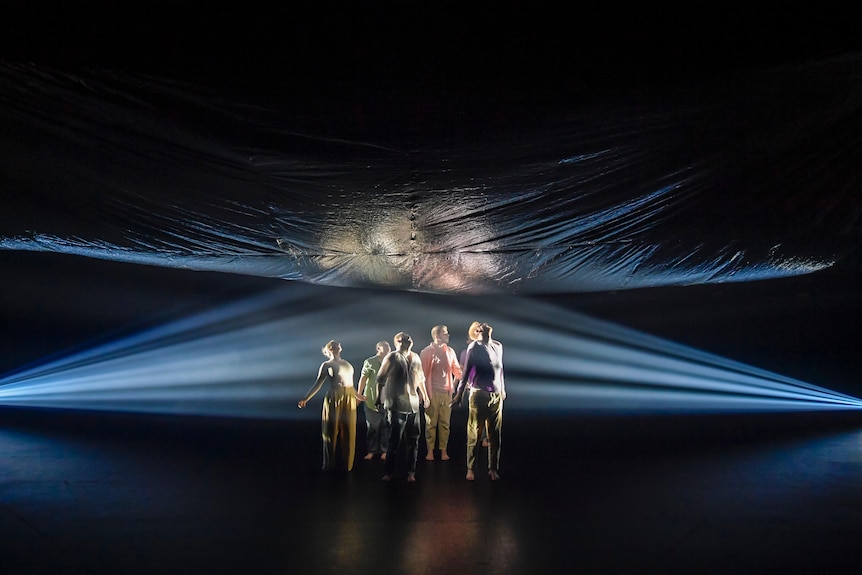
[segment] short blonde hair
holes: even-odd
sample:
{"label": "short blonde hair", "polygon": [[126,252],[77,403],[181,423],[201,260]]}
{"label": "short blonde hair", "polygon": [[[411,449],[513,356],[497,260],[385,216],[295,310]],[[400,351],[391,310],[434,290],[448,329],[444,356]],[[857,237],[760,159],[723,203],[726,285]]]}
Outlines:
{"label": "short blonde hair", "polygon": [[335,340],[329,340],[322,349],[322,354],[331,359],[334,357],[332,350],[333,345],[340,343]]}
{"label": "short blonde hair", "polygon": [[470,324],[470,326],[468,329],[468,339],[472,341],[476,341],[480,338],[474,334],[479,330],[481,330],[482,322],[475,321]]}

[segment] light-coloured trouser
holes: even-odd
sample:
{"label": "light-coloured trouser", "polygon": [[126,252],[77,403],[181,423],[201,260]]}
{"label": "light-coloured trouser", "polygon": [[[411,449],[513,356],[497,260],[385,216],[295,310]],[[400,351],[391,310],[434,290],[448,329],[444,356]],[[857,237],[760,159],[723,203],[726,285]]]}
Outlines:
{"label": "light-coloured trouser", "polygon": [[385,412],[383,408],[379,407],[377,411],[373,410],[366,403],[365,408],[365,415],[367,426],[366,439],[367,449],[368,453],[377,454],[385,453],[388,445],[389,426]]}
{"label": "light-coloured trouser", "polygon": [[469,400],[469,413],[467,425],[467,469],[474,469],[478,450],[481,446],[478,440],[480,428],[486,425],[489,433],[488,469],[498,471],[501,445],[501,433],[503,414],[503,403],[502,394],[475,389],[471,389]]}
{"label": "light-coloured trouser", "polygon": [[322,412],[323,466],[323,470],[331,470],[336,468],[336,448],[339,448],[342,467],[348,471],[352,470],[354,460],[355,448],[356,420],[356,396],[353,388],[339,387],[328,390],[324,398]]}
{"label": "light-coloured trouser", "polygon": [[451,394],[444,391],[439,392],[434,391],[429,405],[425,410],[425,432],[426,446],[429,452],[436,448],[443,450],[447,449],[450,432],[450,426],[452,409],[450,404],[452,399]]}

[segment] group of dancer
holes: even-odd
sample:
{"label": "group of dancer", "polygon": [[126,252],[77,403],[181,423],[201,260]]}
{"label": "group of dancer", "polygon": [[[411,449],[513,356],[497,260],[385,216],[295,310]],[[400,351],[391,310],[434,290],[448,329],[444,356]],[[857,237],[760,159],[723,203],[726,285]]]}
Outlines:
{"label": "group of dancer", "polygon": [[[500,480],[499,469],[503,404],[506,396],[503,366],[503,345],[492,338],[492,326],[476,321],[468,328],[468,344],[459,357],[449,345],[449,333],[446,325],[436,325],[431,329],[432,342],[418,354],[412,350],[414,342],[409,334],[400,331],[393,338],[394,349],[385,340],[376,343],[376,354],[364,360],[357,390],[354,386],[354,367],[341,357],[341,344],[333,339],[322,350],[328,359],[321,364],[315,383],[297,404],[302,409],[324,385],[328,383],[322,410],[323,470],[352,470],[355,453],[357,406],[364,401],[367,427],[367,460],[379,456],[384,462],[383,481],[393,481],[402,452],[407,482],[415,482],[421,427],[420,418],[423,412],[427,451],[426,460],[433,461],[439,449],[440,460],[449,460],[448,445],[452,408],[461,405],[466,393],[469,406],[467,429],[466,479],[473,482],[478,450],[482,447],[488,448],[488,473],[492,481]],[[480,440],[480,433],[487,436],[485,441]]]}

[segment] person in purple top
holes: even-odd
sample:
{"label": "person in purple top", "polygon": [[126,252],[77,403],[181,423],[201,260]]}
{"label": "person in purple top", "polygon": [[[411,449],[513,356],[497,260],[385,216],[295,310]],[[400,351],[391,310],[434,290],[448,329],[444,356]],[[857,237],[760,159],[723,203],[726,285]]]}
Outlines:
{"label": "person in purple top", "polygon": [[[465,364],[467,352],[467,347],[474,341],[478,340],[481,330],[481,322],[477,321],[473,321],[468,329],[468,338],[466,342],[465,347],[460,353],[459,360],[461,367]],[[482,447],[489,447],[488,433],[486,425],[480,428],[480,437]],[[467,386],[471,383],[469,374],[468,376]]]}
{"label": "person in purple top", "polygon": [[489,475],[492,481],[500,480],[499,467],[503,405],[506,396],[503,363],[503,344],[491,338],[493,329],[487,322],[479,325],[478,339],[468,346],[462,366],[462,373],[452,405],[461,405],[464,393],[469,389],[469,413],[467,425],[467,470],[466,479],[472,482],[475,478],[474,470],[478,448],[478,433],[481,426],[487,425],[490,442],[488,457],[488,465]]}

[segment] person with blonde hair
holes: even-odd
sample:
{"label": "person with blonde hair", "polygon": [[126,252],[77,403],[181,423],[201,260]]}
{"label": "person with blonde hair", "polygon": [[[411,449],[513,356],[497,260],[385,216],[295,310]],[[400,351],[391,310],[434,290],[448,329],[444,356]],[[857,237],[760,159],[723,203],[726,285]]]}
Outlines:
{"label": "person with blonde hair", "polygon": [[488,470],[491,481],[500,480],[499,467],[503,405],[506,395],[503,367],[503,344],[491,338],[493,328],[485,322],[479,326],[479,338],[471,343],[467,349],[461,377],[453,401],[453,405],[460,405],[465,392],[469,389],[469,411],[467,427],[467,470],[466,479],[472,482],[475,478],[474,469],[477,457],[479,428],[486,425],[489,433],[488,462]]}
{"label": "person with blonde hair", "polygon": [[[478,321],[473,321],[468,329],[468,336],[466,346],[462,351],[459,358],[461,367],[465,365],[467,353],[467,347],[474,341],[478,339],[481,332],[481,327],[482,323]],[[482,447],[489,447],[488,430],[486,425],[479,430]],[[470,374],[467,374],[468,380],[468,386],[472,382]]]}
{"label": "person with blonde hair", "polygon": [[321,363],[316,381],[305,395],[298,403],[298,408],[304,408],[325,383],[329,383],[323,402],[322,413],[323,462],[323,471],[340,470],[352,471],[355,449],[357,395],[354,385],[354,367],[341,357],[342,348],[339,342],[331,339],[322,350],[328,360]]}

